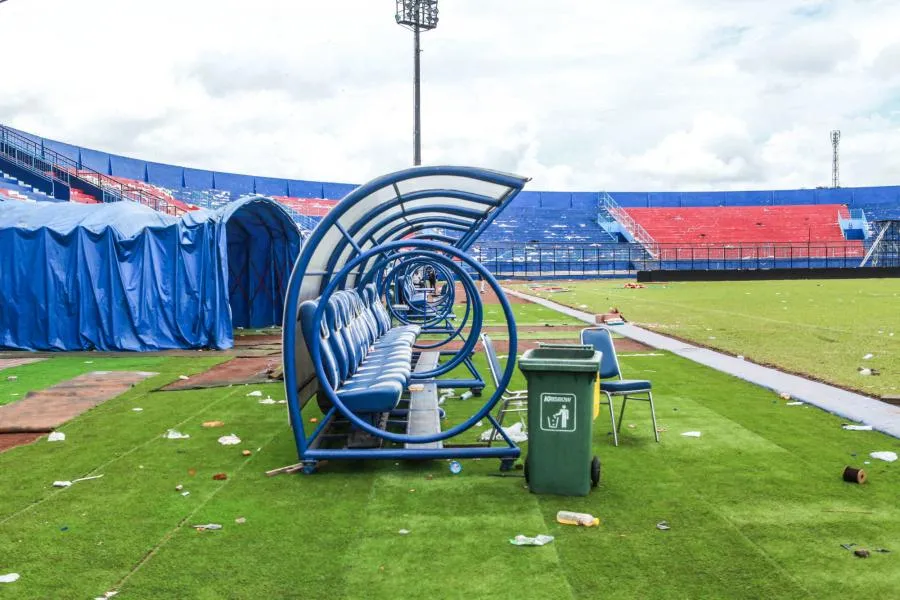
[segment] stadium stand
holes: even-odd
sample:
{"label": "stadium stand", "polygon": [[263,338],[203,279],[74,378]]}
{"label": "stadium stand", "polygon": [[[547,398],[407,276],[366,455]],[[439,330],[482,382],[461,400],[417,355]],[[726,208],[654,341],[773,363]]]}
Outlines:
{"label": "stadium stand", "polygon": [[15,200],[28,202],[47,201],[55,200],[41,191],[25,183],[6,173],[0,171],[0,197],[4,200]]}
{"label": "stadium stand", "polygon": [[793,244],[799,246],[805,243],[817,247],[825,243],[831,248],[843,248],[846,255],[863,257],[864,246],[861,240],[847,240],[840,221],[850,221],[849,209],[842,205],[803,205],[797,206],[765,206],[678,208],[626,208],[625,213],[641,226],[659,247],[664,260],[668,243],[683,248],[721,247],[727,245],[749,247],[761,253],[780,244]]}
{"label": "stadium stand", "polygon": [[814,206],[664,208],[629,208],[625,211],[649,233],[657,243],[702,244],[827,241],[846,241],[839,223],[839,218],[849,219],[849,212],[846,206],[836,205],[812,205]]}
{"label": "stadium stand", "polygon": [[[657,246],[675,243],[687,248],[734,244],[828,244],[827,255],[857,256],[874,237],[871,222],[900,218],[900,186],[875,187],[719,192],[522,192],[480,236],[475,251],[489,247],[495,259],[522,262],[545,260],[552,251],[552,261],[573,261],[589,254],[596,261],[620,252],[615,248],[629,242],[639,258],[664,259]],[[0,171],[6,165],[16,171],[0,182],[0,196],[23,200],[69,200],[85,203],[133,200],[174,215],[198,208],[217,209],[238,200],[262,194],[282,204],[302,230],[311,231],[336,203],[357,186],[350,184],[284,179],[210,171],[133,159],[47,139],[0,125]]]}

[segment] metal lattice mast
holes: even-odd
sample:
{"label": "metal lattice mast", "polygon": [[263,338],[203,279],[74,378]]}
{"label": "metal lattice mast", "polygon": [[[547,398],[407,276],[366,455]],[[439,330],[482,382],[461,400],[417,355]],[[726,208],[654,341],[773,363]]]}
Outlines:
{"label": "metal lattice mast", "polygon": [[414,35],[414,129],[413,133],[414,143],[414,165],[421,165],[421,105],[420,82],[420,32],[432,30],[438,26],[438,13],[437,0],[396,0],[396,22],[413,31]]}
{"label": "metal lattice mast", "polygon": [[841,133],[839,130],[831,130],[832,156],[832,188],[840,188],[839,173],[839,148]]}

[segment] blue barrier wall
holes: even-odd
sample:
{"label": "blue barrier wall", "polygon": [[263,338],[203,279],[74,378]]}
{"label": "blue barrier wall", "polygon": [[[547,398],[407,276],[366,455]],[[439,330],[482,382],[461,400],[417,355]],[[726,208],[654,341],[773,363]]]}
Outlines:
{"label": "blue barrier wall", "polygon": [[[168,165],[115,155],[43,138],[24,132],[19,133],[88,167],[103,173],[145,181],[175,191],[184,188],[205,190],[214,189],[232,192],[233,197],[255,193],[271,195],[313,198],[340,199],[357,186],[352,184],[295,180],[226,173]],[[861,208],[870,213],[900,213],[900,186],[759,191],[647,192],[609,192],[622,207],[691,207],[829,204],[846,204],[851,208]],[[566,209],[593,210],[598,206],[599,192],[551,192],[525,191],[510,204],[509,209]]]}

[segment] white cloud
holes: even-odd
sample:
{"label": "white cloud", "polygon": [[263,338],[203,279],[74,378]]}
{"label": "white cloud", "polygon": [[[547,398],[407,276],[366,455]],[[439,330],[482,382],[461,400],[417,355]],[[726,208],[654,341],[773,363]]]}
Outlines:
{"label": "white cloud", "polygon": [[[900,6],[895,0],[816,1],[802,0],[645,0],[637,2],[442,0],[439,29],[423,34],[423,153],[426,163],[465,163],[510,170],[534,177],[530,189],[718,189],[812,187],[830,182],[829,129],[842,128],[843,185],[900,184],[900,51],[895,38]],[[359,182],[411,163],[411,34],[393,23],[393,2],[365,0],[323,3],[300,0],[158,0],[152,4],[109,0],[14,0],[0,6],[5,47],[30,49],[4,62],[0,122],[69,142],[156,161],[262,175]]]}

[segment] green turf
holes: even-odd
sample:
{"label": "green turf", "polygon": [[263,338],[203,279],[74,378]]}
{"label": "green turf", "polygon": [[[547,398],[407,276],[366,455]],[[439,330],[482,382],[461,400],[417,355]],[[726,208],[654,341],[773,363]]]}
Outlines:
{"label": "green turf", "polygon": [[[618,307],[632,323],[690,340],[762,363],[775,365],[790,371],[807,374],[838,385],[877,395],[898,394],[900,389],[900,279],[874,279],[870,280],[827,280],[669,283],[648,285],[643,289],[624,289],[624,281],[565,282],[571,292],[539,295],[567,305],[595,312],[604,312],[611,307]],[[881,376],[860,376],[858,367],[876,368]],[[531,293],[527,286],[520,284],[512,287]],[[867,353],[875,356],[869,360],[862,360]]]}
{"label": "green turf", "polygon": [[[261,405],[246,392],[258,388],[278,399],[284,396],[278,385],[151,393],[161,380],[198,367],[207,357],[159,365],[164,374],[64,425],[68,439],[59,445],[41,441],[0,455],[0,573],[19,572],[23,579],[0,587],[2,598],[91,598],[116,588],[124,599],[193,598],[813,598],[892,597],[900,586],[900,519],[898,465],[872,461],[868,485],[844,484],[838,476],[845,464],[861,465],[871,450],[900,450],[900,442],[877,433],[843,431],[837,418],[810,407],[789,407],[773,394],[669,354],[664,356],[622,356],[625,374],[653,378],[663,442],[654,443],[646,405],[629,406],[619,448],[612,447],[603,413],[595,429],[594,450],[604,460],[602,485],[587,498],[538,497],[525,491],[521,477],[497,477],[497,460],[465,461],[461,475],[451,475],[444,463],[330,463],[315,476],[289,475],[267,478],[263,471],[297,461],[283,405]],[[553,517],[558,509],[584,510],[602,517],[599,529],[558,526]],[[507,540],[518,534],[553,534],[557,540],[543,548],[513,547]],[[861,561],[839,546],[850,542],[895,550]],[[445,403],[451,423],[465,417],[481,404],[475,399]],[[105,477],[63,489],[50,488],[51,481],[101,473]],[[239,447],[220,446],[215,439],[232,431],[244,440]],[[225,525],[222,531],[197,533],[189,526],[211,521]],[[191,435],[189,440],[168,440],[160,437],[170,426]],[[225,420],[225,428],[204,429],[202,421]],[[699,440],[678,435],[687,430],[702,430]],[[672,530],[659,532],[654,525],[665,518]],[[192,493],[185,498],[174,490],[179,483]],[[228,473],[227,481],[211,480],[216,471]],[[512,388],[525,386],[518,370]],[[254,450],[248,459],[240,455],[241,448]],[[310,404],[304,418],[318,415]]]}
{"label": "green turf", "polygon": [[[228,358],[220,354],[209,353],[200,358],[191,358],[164,356],[157,354],[136,354],[132,357],[124,358],[110,358],[99,354],[95,357],[82,355],[75,356],[60,355],[50,359],[18,367],[0,370],[0,405],[21,399],[29,392],[40,390],[90,371],[114,370],[127,371],[148,371],[161,373],[161,377],[152,379],[142,385],[141,389],[151,386],[159,386],[171,380],[171,375],[188,375],[203,371]],[[16,377],[11,382],[8,377]]]}

